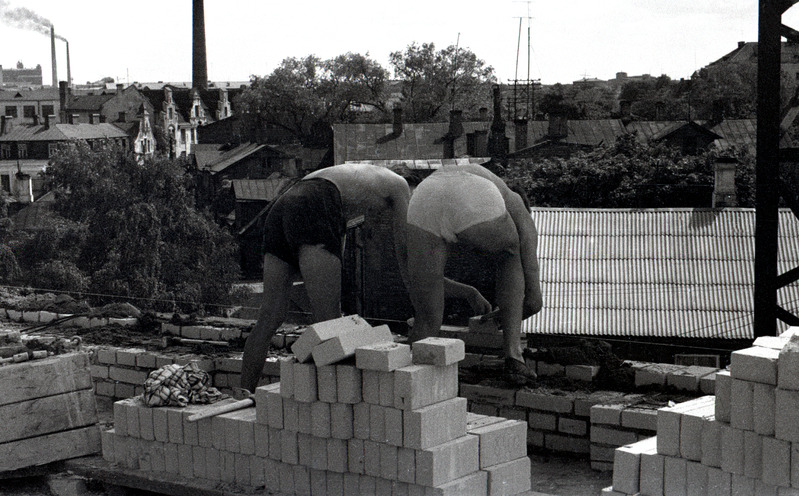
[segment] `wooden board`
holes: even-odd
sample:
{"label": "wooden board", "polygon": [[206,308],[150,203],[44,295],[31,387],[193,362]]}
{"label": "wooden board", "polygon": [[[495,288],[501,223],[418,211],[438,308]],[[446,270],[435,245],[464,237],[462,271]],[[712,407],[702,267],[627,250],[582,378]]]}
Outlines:
{"label": "wooden board", "polygon": [[3,426],[0,430],[0,450],[3,443],[86,426],[97,423],[98,419],[93,390],[89,389],[83,390],[14,403],[0,406],[0,419],[4,419]]}
{"label": "wooden board", "polygon": [[101,451],[100,431],[97,425],[76,429],[0,444],[0,472],[18,469],[31,466],[42,465],[56,461],[98,453]]}
{"label": "wooden board", "polygon": [[89,356],[85,353],[70,353],[32,361],[0,366],[0,405],[10,404],[41,397],[92,388],[91,377],[89,367]]}

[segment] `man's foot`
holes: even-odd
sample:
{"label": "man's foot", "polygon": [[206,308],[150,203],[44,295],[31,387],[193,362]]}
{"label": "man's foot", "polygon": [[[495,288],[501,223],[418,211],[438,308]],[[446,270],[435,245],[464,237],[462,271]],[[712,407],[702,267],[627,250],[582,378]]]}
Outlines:
{"label": "man's foot", "polygon": [[537,374],[526,366],[526,364],[513,358],[507,357],[505,359],[503,375],[506,381],[518,386],[523,386],[535,381],[537,378]]}

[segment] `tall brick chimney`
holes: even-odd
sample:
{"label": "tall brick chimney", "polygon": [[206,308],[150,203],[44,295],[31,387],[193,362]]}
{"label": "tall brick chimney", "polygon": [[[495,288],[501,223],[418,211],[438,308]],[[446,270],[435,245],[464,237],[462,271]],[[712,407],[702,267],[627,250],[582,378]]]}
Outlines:
{"label": "tall brick chimney", "polygon": [[51,24],[50,28],[51,42],[51,48],[52,70],[52,87],[55,88],[59,87],[58,82],[57,69],[56,56],[55,37],[54,32],[54,28]]}
{"label": "tall brick chimney", "polygon": [[207,89],[207,83],[208,79],[207,70],[207,62],[204,19],[204,5],[203,0],[193,0],[193,46],[192,57],[193,61],[192,82],[192,87],[199,89]]}

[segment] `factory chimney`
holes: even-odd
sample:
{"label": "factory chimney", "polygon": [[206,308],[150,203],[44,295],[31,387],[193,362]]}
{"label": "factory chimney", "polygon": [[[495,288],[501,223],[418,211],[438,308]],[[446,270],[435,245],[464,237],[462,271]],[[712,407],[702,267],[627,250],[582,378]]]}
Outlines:
{"label": "factory chimney", "polygon": [[66,46],[66,51],[67,73],[67,83],[71,88],[71,71],[70,62],[69,45],[68,41],[65,40]]}
{"label": "factory chimney", "polygon": [[193,0],[193,51],[192,56],[193,60],[192,83],[192,87],[198,89],[207,89],[207,83],[208,79],[207,70],[206,49],[204,19],[204,7],[203,0]]}
{"label": "factory chimney", "polygon": [[57,64],[56,61],[56,52],[55,41],[54,28],[51,24],[50,28],[51,42],[52,73],[52,88],[58,88]]}

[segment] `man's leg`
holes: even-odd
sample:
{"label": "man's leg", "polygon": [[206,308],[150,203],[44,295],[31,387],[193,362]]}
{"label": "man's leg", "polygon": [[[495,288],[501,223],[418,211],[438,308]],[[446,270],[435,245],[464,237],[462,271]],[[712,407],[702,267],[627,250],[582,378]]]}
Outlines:
{"label": "man's leg", "polygon": [[242,362],[241,387],[254,392],[261,376],[271,340],[279,326],[283,323],[287,314],[290,296],[290,290],[294,269],[284,261],[270,254],[266,254],[264,258],[263,279],[263,299],[260,307],[257,321],[253,330],[246,340]]}
{"label": "man's leg", "polygon": [[326,250],[320,245],[302,245],[298,254],[299,265],[306,291],[310,301],[313,313],[314,322],[320,322],[337,318],[341,316],[340,304],[341,294],[341,262],[340,258]]}
{"label": "man's leg", "polygon": [[444,270],[447,258],[447,247],[444,240],[430,233],[412,225],[408,225],[408,260],[409,290],[410,296],[415,312],[414,325],[409,337],[411,342],[439,334],[443,319],[444,307]]}

